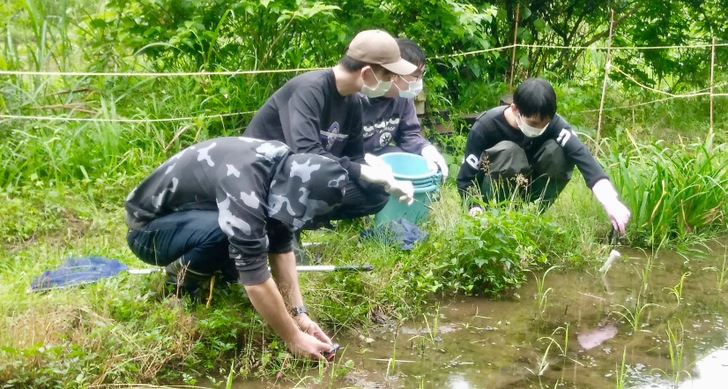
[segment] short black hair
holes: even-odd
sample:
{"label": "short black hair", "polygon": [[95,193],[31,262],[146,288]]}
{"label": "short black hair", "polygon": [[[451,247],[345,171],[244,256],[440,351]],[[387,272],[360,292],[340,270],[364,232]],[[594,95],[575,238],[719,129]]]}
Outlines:
{"label": "short black hair", "polygon": [[345,55],[338,62],[339,65],[343,67],[346,71],[351,72],[357,71],[361,69],[365,66],[370,66],[375,73],[383,74],[388,75],[393,73],[378,64],[372,64],[357,60]]}
{"label": "short black hair", "polygon": [[419,68],[424,67],[426,60],[426,56],[424,50],[412,40],[404,38],[396,38],[396,40],[400,50],[400,54],[403,59],[415,65]]}
{"label": "short black hair", "polygon": [[548,81],[538,78],[529,78],[522,82],[517,88],[513,96],[513,102],[516,106],[519,112],[525,117],[531,117],[538,114],[541,118],[553,118],[556,112],[557,106],[556,94],[552,86]]}
{"label": "short black hair", "polygon": [[353,72],[359,70],[368,64],[364,62],[357,60],[345,55],[339,60],[338,64],[342,66],[346,71]]}

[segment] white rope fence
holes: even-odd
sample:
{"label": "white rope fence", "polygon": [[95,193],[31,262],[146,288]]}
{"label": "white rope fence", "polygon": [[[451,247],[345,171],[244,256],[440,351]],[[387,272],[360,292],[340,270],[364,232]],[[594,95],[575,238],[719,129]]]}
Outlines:
{"label": "white rope fence", "polygon": [[[215,76],[230,76],[304,72],[308,71],[326,69],[324,66],[315,68],[303,68],[256,70],[212,71],[184,72],[77,72],[43,71],[0,70],[0,75],[29,76],[90,77],[148,77],[152,78],[165,77]],[[535,45],[518,43],[500,47],[442,55],[431,57],[433,59],[441,59],[479,54],[489,52],[506,50],[514,48],[571,49],[576,50],[607,50],[607,47],[595,46],[571,46],[549,45]],[[648,50],[671,49],[700,48],[711,48],[713,44],[693,44],[695,45],[671,46],[612,46],[610,50]],[[714,47],[728,47],[728,43],[717,43]]]}
{"label": "white rope fence", "polygon": [[151,78],[170,77],[210,76],[227,76],[250,75],[303,72],[307,71],[324,69],[326,68],[294,68],[290,69],[258,70],[214,71],[184,72],[71,72],[49,71],[14,71],[0,70],[0,75],[31,76],[52,76],[69,77],[73,76],[78,77],[147,77]]}
{"label": "white rope fence", "polygon": [[[302,68],[259,70],[211,71],[185,72],[80,72],[0,70],[0,76],[30,76],[53,77],[145,77],[150,78],[224,76],[231,77],[243,75],[277,74],[284,73],[298,73],[326,68]],[[257,111],[246,111],[244,112],[178,117],[147,119],[123,118],[83,117],[27,115],[0,114],[0,119],[11,120],[22,120],[76,122],[122,123],[132,123],[136,124],[147,123],[182,122],[204,119],[220,119],[237,116],[253,114]],[[720,47],[728,47],[728,43],[705,43],[677,46],[581,46],[537,45],[518,43],[500,47],[434,56],[433,59],[441,59],[474,55],[490,52],[507,50],[515,48],[528,48],[586,50],[658,50],[681,49],[702,49]],[[631,82],[643,89],[669,97],[617,107],[606,107],[602,110],[610,110],[627,109],[666,101],[679,98],[690,98],[702,96],[725,97],[728,93],[712,93],[709,88],[683,94],[675,94],[646,86],[608,61],[606,69],[618,72]],[[598,108],[576,112],[581,113],[599,112]],[[728,84],[724,83],[713,87],[721,87]]]}
{"label": "white rope fence", "polygon": [[15,115],[0,114],[0,119],[19,120],[57,121],[68,122],[81,122],[126,123],[156,123],[169,122],[192,121],[200,119],[216,119],[244,115],[253,114],[257,111],[247,111],[243,112],[222,114],[204,115],[182,117],[147,119],[119,118],[84,118],[76,117],[54,116]]}

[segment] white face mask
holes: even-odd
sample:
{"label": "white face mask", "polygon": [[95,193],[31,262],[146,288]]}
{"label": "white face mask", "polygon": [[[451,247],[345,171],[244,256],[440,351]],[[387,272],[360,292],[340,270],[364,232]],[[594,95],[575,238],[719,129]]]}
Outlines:
{"label": "white face mask", "polygon": [[372,73],[377,81],[377,85],[373,88],[370,87],[364,84],[361,89],[361,93],[370,98],[380,97],[387,93],[391,86],[392,81],[380,81],[372,69]]}
{"label": "white face mask", "polygon": [[525,136],[533,138],[540,136],[547,128],[549,123],[548,123],[542,128],[538,128],[530,126],[524,122],[521,114],[518,114],[517,118],[518,126]]}
{"label": "white face mask", "polygon": [[403,98],[413,98],[423,91],[423,82],[422,77],[416,80],[411,82],[404,80],[408,85],[408,89],[406,90],[399,89],[399,96]]}

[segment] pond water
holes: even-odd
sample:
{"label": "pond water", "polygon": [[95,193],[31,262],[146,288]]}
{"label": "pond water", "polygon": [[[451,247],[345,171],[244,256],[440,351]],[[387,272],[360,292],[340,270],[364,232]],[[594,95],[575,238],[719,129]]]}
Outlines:
{"label": "pond water", "polygon": [[[432,388],[455,389],[486,388],[659,388],[701,389],[728,388],[728,284],[719,285],[721,275],[728,281],[724,247],[720,246],[709,254],[692,255],[685,258],[669,252],[660,252],[654,257],[639,251],[620,249],[622,256],[603,277],[595,270],[554,270],[531,277],[530,282],[501,300],[478,297],[458,297],[440,302],[438,307],[412,323],[382,327],[367,334],[338,335],[335,339],[342,347],[331,370],[347,362],[351,366],[343,377],[321,381],[317,368],[310,372],[311,377],[284,383],[247,382],[236,384],[238,388],[274,387],[381,388]],[[543,280],[540,291],[536,276]]]}

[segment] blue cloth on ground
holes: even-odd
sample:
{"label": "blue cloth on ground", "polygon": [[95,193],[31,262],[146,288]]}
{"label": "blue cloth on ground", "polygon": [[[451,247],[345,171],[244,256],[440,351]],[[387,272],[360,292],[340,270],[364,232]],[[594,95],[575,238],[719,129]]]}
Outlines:
{"label": "blue cloth on ground", "polygon": [[365,229],[360,232],[360,238],[371,238],[378,239],[386,244],[398,244],[400,249],[405,250],[411,250],[416,242],[426,239],[429,233],[421,230],[418,226],[406,219],[402,218],[400,219],[391,221],[387,224],[368,229]]}
{"label": "blue cloth on ground", "polygon": [[93,282],[103,278],[111,277],[123,271],[128,270],[128,266],[119,262],[117,259],[111,259],[99,256],[86,256],[88,257],[71,258],[67,258],[59,268],[46,271],[31,282],[31,291],[40,291],[66,287]]}

